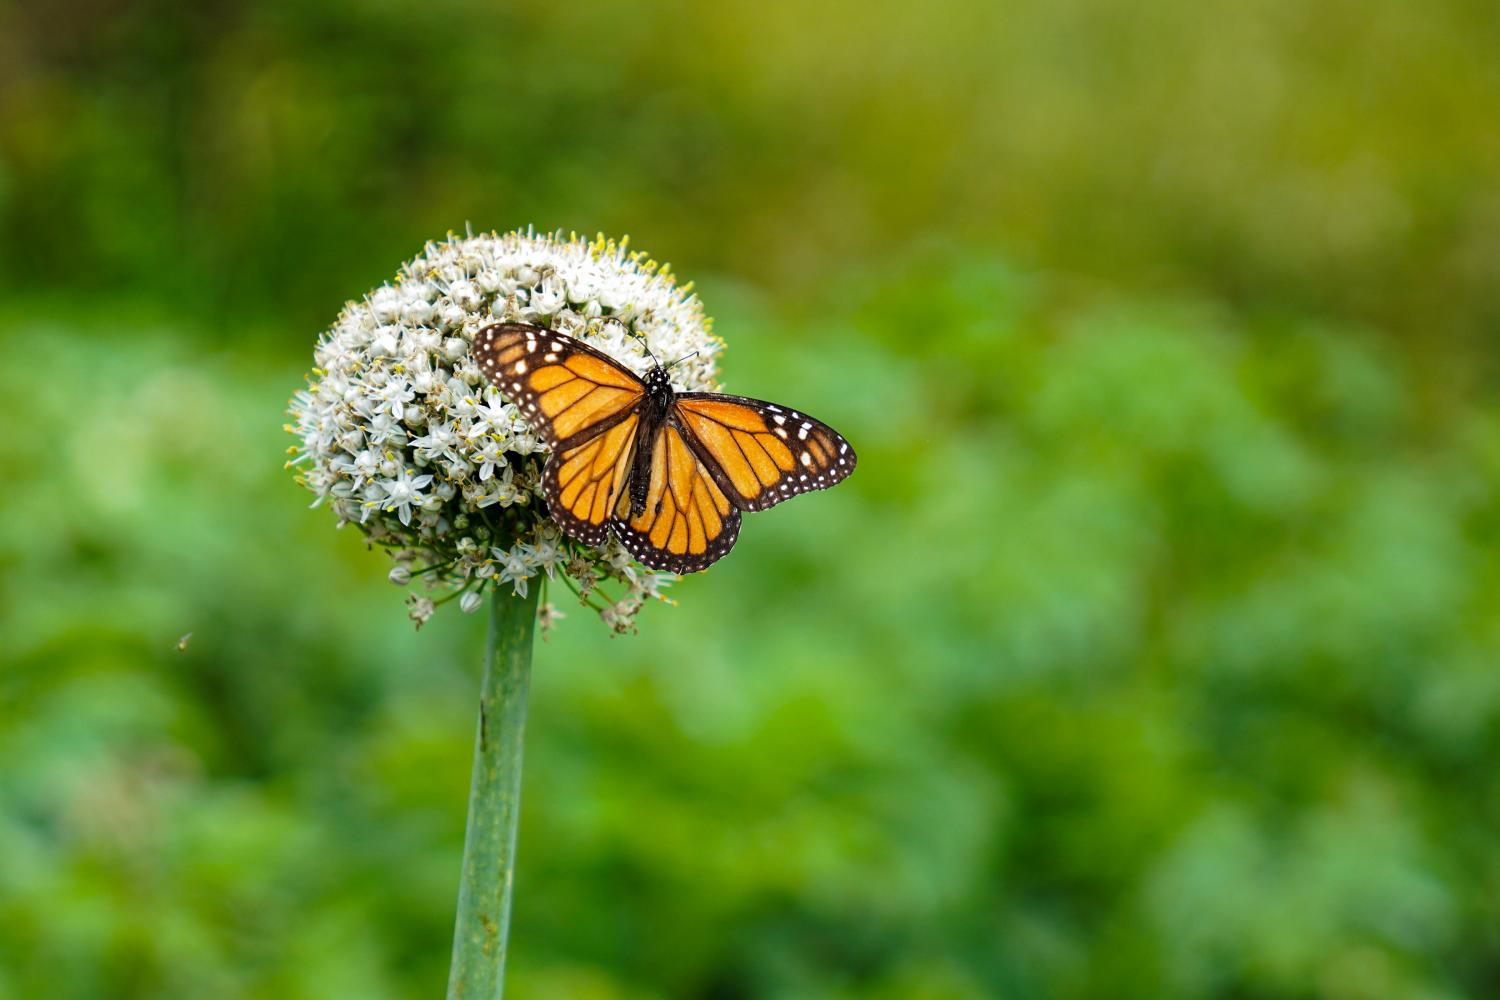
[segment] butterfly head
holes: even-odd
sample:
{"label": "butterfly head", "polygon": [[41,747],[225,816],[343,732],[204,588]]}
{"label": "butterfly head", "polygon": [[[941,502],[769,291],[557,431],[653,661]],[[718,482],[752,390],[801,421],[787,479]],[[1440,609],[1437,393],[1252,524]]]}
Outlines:
{"label": "butterfly head", "polygon": [[668,369],[660,365],[654,365],[646,374],[644,378],[648,392],[653,396],[658,397],[672,393]]}

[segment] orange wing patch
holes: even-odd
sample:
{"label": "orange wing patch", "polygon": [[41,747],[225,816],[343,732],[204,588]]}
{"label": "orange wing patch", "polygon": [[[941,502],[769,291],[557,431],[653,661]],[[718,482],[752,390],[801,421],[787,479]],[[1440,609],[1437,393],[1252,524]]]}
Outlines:
{"label": "orange wing patch", "polygon": [[695,572],[707,567],[728,552],[737,538],[740,514],[684,438],[679,429],[669,424],[661,429],[652,444],[652,462],[644,509],[639,516],[630,517],[628,496],[619,502],[614,528],[624,547],[648,567],[679,573]]}
{"label": "orange wing patch", "polygon": [[640,382],[633,373],[626,371],[613,361],[605,360],[583,353],[574,353],[566,359],[566,367],[578,377],[597,384],[613,386],[620,389],[640,391]]}
{"label": "orange wing patch", "polygon": [[[593,426],[629,408],[640,399],[640,394],[613,388],[600,386],[589,388],[586,394],[558,410],[552,417],[553,428],[559,439],[566,440]],[[551,391],[560,392],[573,385],[590,385],[580,378]],[[542,398],[542,406],[546,407],[550,393]]]}
{"label": "orange wing patch", "polygon": [[769,431],[766,416],[754,407],[745,405],[746,402],[732,397],[704,394],[693,394],[699,397],[691,399],[691,406],[684,408],[699,416],[737,430],[764,433]]}
{"label": "orange wing patch", "polygon": [[705,393],[684,393],[677,396],[676,409],[679,421],[687,429],[707,467],[741,510],[760,511],[798,494],[832,486],[852,472],[857,458],[847,441],[825,424],[790,408],[747,398]]}

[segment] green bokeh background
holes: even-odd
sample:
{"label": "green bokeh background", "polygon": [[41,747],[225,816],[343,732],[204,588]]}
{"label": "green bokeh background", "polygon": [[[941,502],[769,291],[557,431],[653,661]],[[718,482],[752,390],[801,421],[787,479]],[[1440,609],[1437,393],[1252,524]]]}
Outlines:
{"label": "green bokeh background", "polygon": [[448,609],[414,635],[381,557],[332,525],[283,470],[283,409],[336,310],[445,231],[535,226],[624,234],[695,281],[727,342],[725,384],[824,416],[859,446],[860,470],[840,488],[749,518],[735,554],[643,614],[641,635],[617,640],[576,606],[536,657],[510,995],[585,1000],[804,998],[1459,998],[1500,994],[1500,491],[1495,336],[1500,318],[1500,14],[1490,0],[860,2],[574,3],[69,0],[0,8],[0,940],[0,998],[410,998],[440,996],[447,971],[483,622]]}

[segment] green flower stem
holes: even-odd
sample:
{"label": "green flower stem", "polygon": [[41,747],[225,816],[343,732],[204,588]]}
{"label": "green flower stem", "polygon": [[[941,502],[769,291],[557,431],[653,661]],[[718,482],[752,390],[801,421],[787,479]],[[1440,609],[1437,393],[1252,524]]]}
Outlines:
{"label": "green flower stem", "polygon": [[478,725],[448,995],[449,1000],[501,1000],[509,929],[521,785],[524,732],[527,710],[538,587],[532,586],[526,598],[498,589],[492,595],[486,664],[481,689]]}

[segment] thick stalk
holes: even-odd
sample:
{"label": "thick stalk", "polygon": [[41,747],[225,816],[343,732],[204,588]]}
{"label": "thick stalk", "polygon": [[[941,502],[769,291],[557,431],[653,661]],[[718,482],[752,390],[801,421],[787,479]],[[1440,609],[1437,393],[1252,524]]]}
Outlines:
{"label": "thick stalk", "polygon": [[448,995],[449,1000],[500,1000],[503,994],[521,787],[523,748],[538,588],[533,585],[527,598],[516,597],[507,588],[495,589],[491,603],[487,655],[481,689],[479,713]]}

